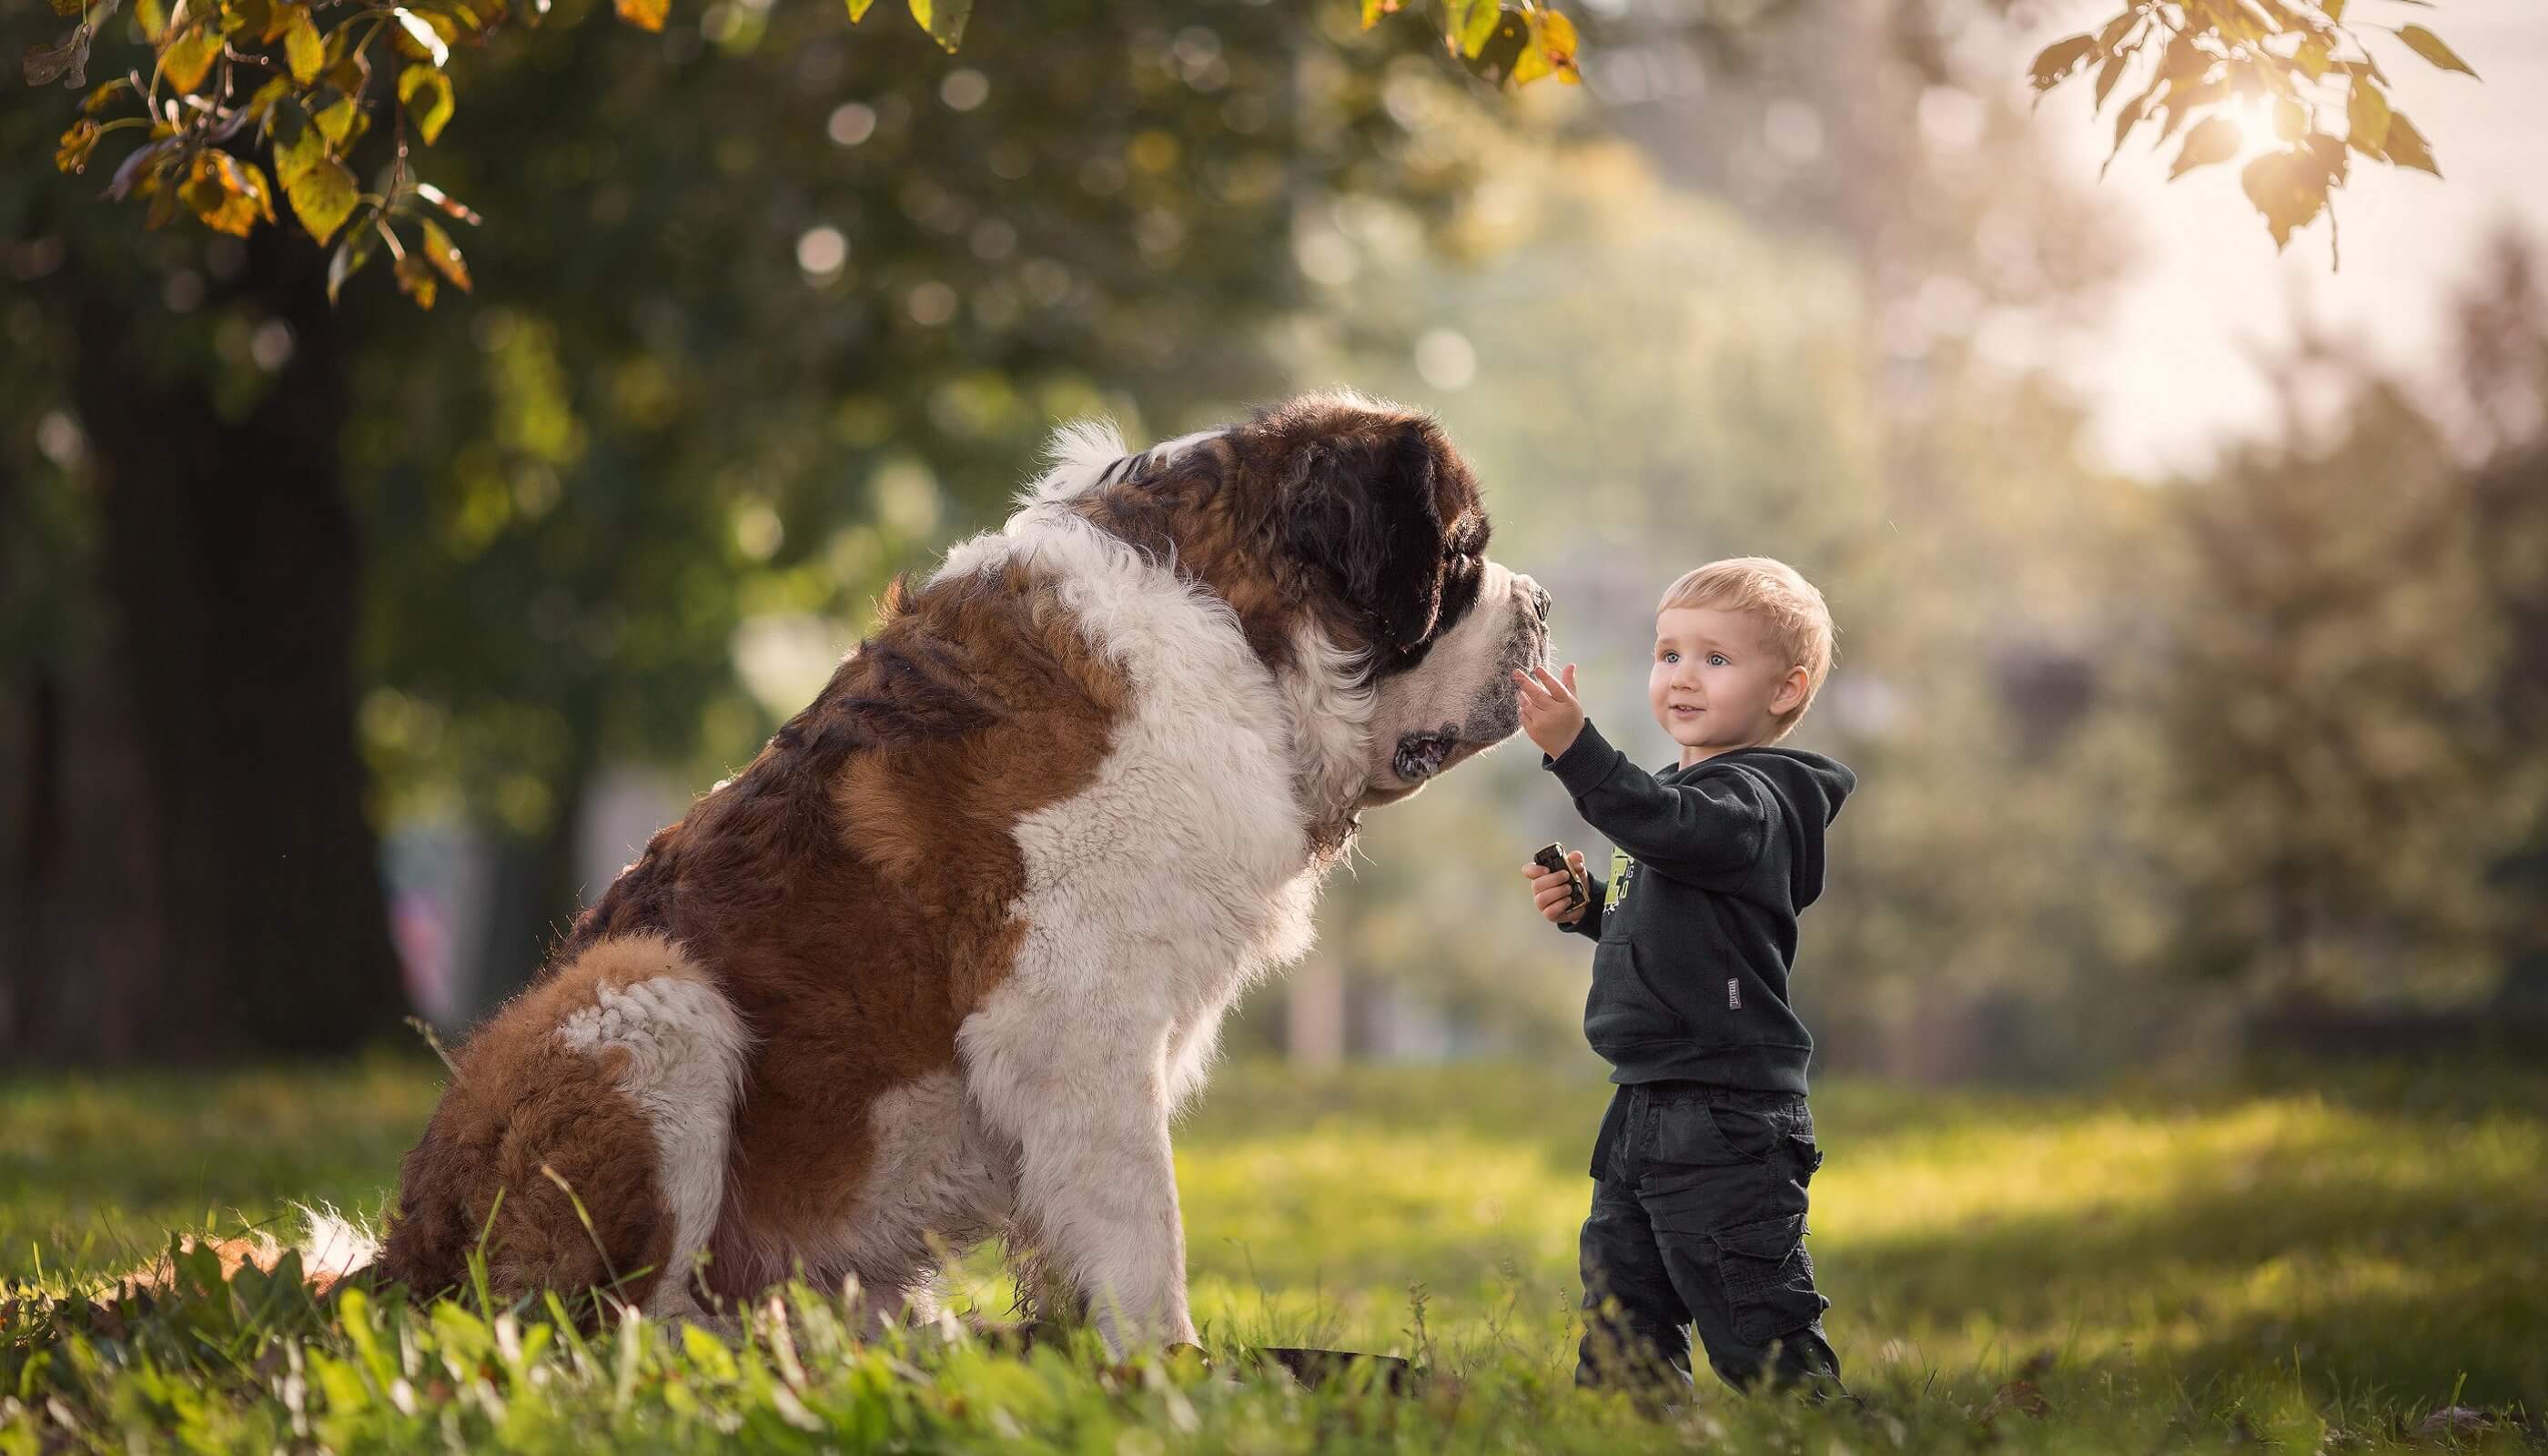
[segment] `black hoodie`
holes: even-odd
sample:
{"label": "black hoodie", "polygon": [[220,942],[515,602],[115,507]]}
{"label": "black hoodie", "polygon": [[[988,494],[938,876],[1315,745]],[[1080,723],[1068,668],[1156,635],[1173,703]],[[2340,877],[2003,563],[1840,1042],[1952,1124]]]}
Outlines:
{"label": "black hoodie", "polygon": [[1564,756],[1543,762],[1567,788],[1583,818],[1616,845],[1609,877],[1590,876],[1592,907],[1567,928],[1597,941],[1585,1023],[1588,1041],[1613,1067],[1614,1083],[1688,1080],[1763,1091],[1805,1092],[1812,1041],[1788,1000],[1799,914],[1824,889],[1824,832],[1857,782],[1851,770],[1822,754],[1769,747],[1741,749],[1650,775],[1606,742],[1588,721]]}

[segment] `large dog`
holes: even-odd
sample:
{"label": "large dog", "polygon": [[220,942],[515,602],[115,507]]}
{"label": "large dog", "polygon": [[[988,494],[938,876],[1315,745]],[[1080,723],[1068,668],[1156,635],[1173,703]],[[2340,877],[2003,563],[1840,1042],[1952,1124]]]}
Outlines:
{"label": "large dog", "polygon": [[1005,1233],[1046,1314],[1092,1316],[1113,1344],[1193,1341],[1168,1124],[1204,1076],[1224,1014],[1250,980],[1307,951],[1317,884],[1347,848],[1358,818],[1517,729],[1510,671],[1544,659],[1547,593],[1485,557],[1489,528],[1471,473],[1431,419],[1348,396],[1323,395],[1131,455],[1110,429],[1070,428],[1005,527],[959,543],[923,587],[889,592],[875,632],[746,769],[661,833],[575,925],[540,979],[471,1037],[404,1176],[380,1270],[423,1292],[453,1285],[480,1248],[496,1293],[605,1288],[654,1315],[703,1318],[793,1274],[922,1304],[947,1253]]}

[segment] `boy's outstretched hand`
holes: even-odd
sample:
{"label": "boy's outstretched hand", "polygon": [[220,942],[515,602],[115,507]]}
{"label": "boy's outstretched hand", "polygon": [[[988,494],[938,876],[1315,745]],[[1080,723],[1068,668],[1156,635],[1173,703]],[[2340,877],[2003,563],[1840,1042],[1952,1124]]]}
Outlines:
{"label": "boy's outstretched hand", "polygon": [[1584,857],[1582,851],[1569,851],[1566,857],[1570,872],[1561,874],[1535,863],[1524,865],[1524,873],[1531,882],[1536,907],[1543,918],[1560,925],[1572,924],[1591,908],[1589,902],[1578,899],[1574,886],[1585,883]]}
{"label": "boy's outstretched hand", "polygon": [[1564,667],[1562,679],[1549,673],[1545,667],[1535,666],[1527,674],[1517,669],[1511,674],[1519,691],[1519,709],[1523,732],[1550,758],[1560,757],[1573,744],[1587,718],[1575,694],[1575,664]]}

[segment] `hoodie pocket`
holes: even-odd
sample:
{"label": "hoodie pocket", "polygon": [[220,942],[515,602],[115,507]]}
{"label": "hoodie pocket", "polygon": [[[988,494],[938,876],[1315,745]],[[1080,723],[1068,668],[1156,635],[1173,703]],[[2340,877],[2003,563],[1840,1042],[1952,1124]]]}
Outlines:
{"label": "hoodie pocket", "polygon": [[1687,1025],[1648,977],[1634,947],[1629,942],[1604,940],[1596,949],[1585,1019],[1586,1036],[1592,1048],[1615,1062],[1620,1059],[1613,1051],[1688,1035]]}

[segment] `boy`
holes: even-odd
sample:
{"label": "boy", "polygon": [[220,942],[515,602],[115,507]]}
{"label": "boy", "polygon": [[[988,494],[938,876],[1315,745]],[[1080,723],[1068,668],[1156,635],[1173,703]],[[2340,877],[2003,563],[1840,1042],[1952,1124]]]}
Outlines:
{"label": "boy", "polygon": [[1799,913],[1824,887],[1824,831],[1856,783],[1851,770],[1822,755],[1774,747],[1802,717],[1831,667],[1834,628],[1820,592],[1787,565],[1746,557],[1704,565],[1676,581],[1661,599],[1648,694],[1655,719],[1682,749],[1678,764],[1652,775],[1631,763],[1589,724],[1574,692],[1575,671],[1516,673],[1523,727],[1586,820],[1617,845],[1606,885],[1569,854],[1569,873],[1529,866],[1535,902],[1545,919],[1597,941],[1585,1031],[1619,1084],[1592,1149],[1594,1195],[1580,1246],[1588,1325],[1577,1374],[1579,1384],[1690,1378],[1688,1325],[1694,1321],[1711,1367],[1739,1389],[1763,1379],[1842,1393],[1803,1239],[1809,1180],[1820,1161],[1805,1094],[1811,1039],[1787,1003]]}

